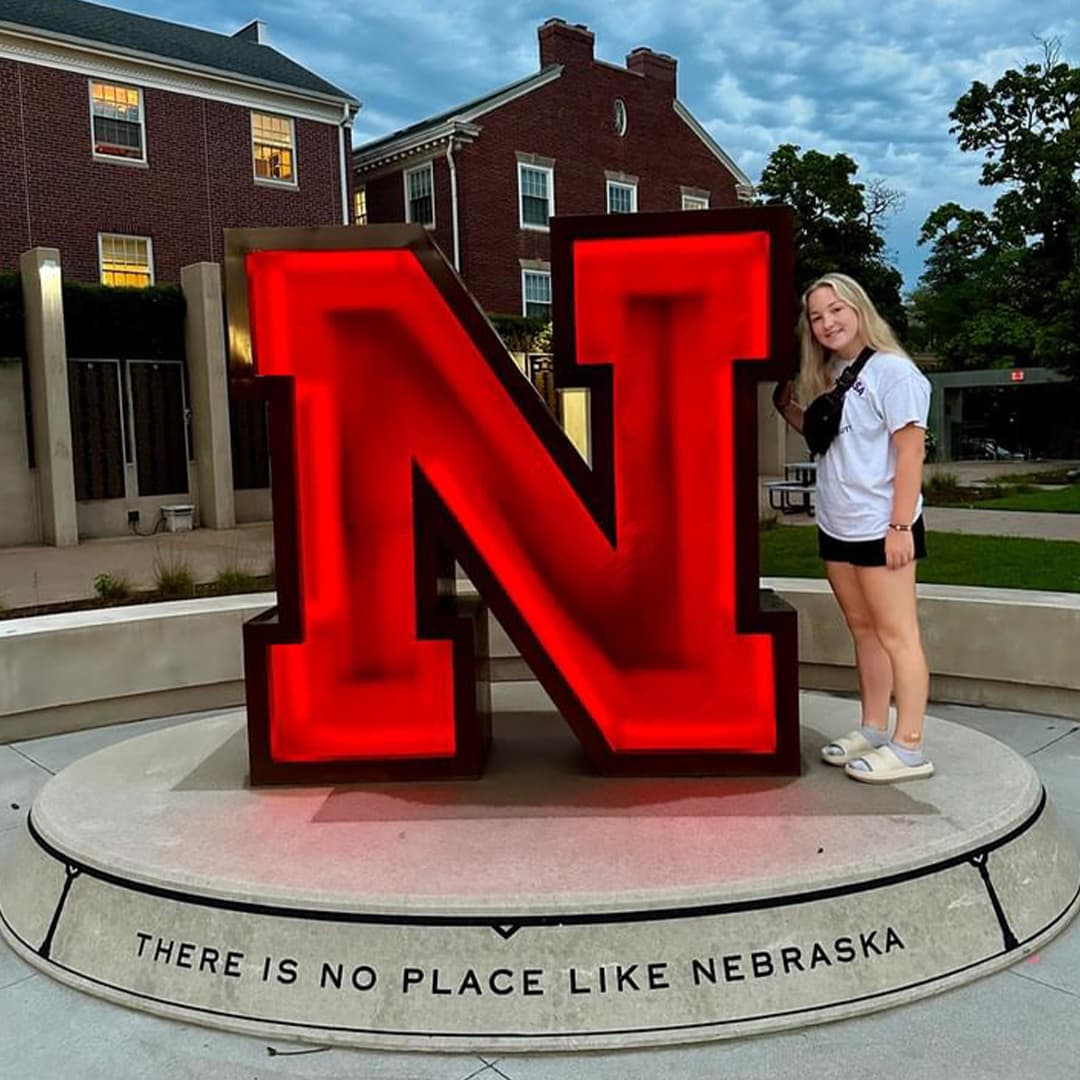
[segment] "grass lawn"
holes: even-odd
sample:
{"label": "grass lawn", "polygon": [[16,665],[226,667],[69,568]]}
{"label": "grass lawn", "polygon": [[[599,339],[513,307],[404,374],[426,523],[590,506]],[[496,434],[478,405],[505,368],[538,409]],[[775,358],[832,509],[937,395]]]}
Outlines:
{"label": "grass lawn", "polygon": [[[929,557],[919,564],[918,578],[921,582],[1080,593],[1080,542],[929,532],[927,539]],[[762,530],[760,537],[761,575],[769,577],[797,577],[820,578],[824,576],[823,565],[817,554],[816,529],[810,526],[778,526]]]}
{"label": "grass lawn", "polygon": [[1055,512],[1062,513],[1080,513],[1080,484],[1073,484],[1059,489],[1022,492],[1010,492],[1000,497],[967,502],[961,501],[951,502],[946,505],[984,509]]}

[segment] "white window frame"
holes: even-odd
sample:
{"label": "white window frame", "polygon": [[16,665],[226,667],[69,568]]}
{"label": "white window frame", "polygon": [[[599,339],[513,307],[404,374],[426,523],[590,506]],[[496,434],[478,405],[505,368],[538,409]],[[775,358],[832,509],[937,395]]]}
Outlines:
{"label": "white window frame", "polygon": [[682,210],[700,210],[709,209],[709,198],[705,196],[694,195],[683,193],[681,206]]}
{"label": "white window frame", "polygon": [[[146,133],[146,121],[145,94],[142,87],[110,79],[91,77],[87,81],[89,127],[91,151],[93,160],[129,166],[144,167],[148,166],[148,153]],[[139,99],[139,118],[141,157],[137,158],[101,153],[97,152],[94,128],[94,101],[93,88],[95,83],[105,86],[111,86],[136,91]]]}
{"label": "white window frame", "polygon": [[[103,280],[104,268],[103,239],[107,237],[119,239],[131,239],[145,242],[148,262],[149,279],[148,286],[154,285],[156,280],[153,247],[153,241],[151,237],[134,234],[122,234],[107,232],[98,232],[97,236],[98,244],[98,263],[99,267],[98,280],[100,284],[105,284]],[[108,286],[119,288],[132,288],[141,286]]]}
{"label": "white window frame", "polygon": [[518,161],[518,191],[519,227],[524,230],[544,232],[549,232],[549,225],[546,221],[543,225],[527,222],[524,218],[524,209],[523,170],[527,169],[546,174],[547,185],[548,219],[555,215],[555,178],[554,167],[535,164],[524,161]]}
{"label": "white window frame", "polygon": [[628,129],[628,111],[624,100],[618,97],[613,104],[613,127],[616,134],[620,138],[625,136]]}
{"label": "white window frame", "polygon": [[521,276],[522,315],[529,318],[526,282],[528,276],[547,279],[548,284],[549,308],[548,317],[551,317],[553,306],[553,296],[551,290],[551,269],[540,269],[528,267],[521,267]]}
{"label": "white window frame", "polygon": [[630,192],[630,208],[629,213],[633,213],[637,212],[637,183],[627,181],[608,178],[606,181],[606,199],[607,213],[625,212],[612,210],[612,193],[613,189],[622,189]]}
{"label": "white window frame", "polygon": [[[257,184],[278,188],[298,188],[298,152],[295,121],[293,117],[266,109],[249,109],[249,138],[253,181]],[[255,150],[256,143],[255,132],[255,115],[271,117],[287,121],[289,128],[290,149],[292,162],[292,174],[290,178],[276,178],[259,176],[257,172]]]}
{"label": "white window frame", "polygon": [[410,223],[414,222],[411,212],[411,201],[409,187],[409,176],[422,171],[427,171],[430,177],[432,218],[431,222],[417,222],[432,230],[436,227],[437,219],[434,172],[434,162],[430,160],[416,166],[403,170],[403,185],[405,205],[405,220]]}
{"label": "white window frame", "polygon": [[362,226],[368,224],[368,215],[366,195],[366,185],[361,184],[354,187],[353,198],[353,225]]}

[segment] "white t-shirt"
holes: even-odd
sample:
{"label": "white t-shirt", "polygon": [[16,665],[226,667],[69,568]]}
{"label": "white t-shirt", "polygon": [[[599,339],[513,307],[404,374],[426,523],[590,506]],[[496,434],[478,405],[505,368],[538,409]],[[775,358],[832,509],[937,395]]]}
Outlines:
{"label": "white t-shirt", "polygon": [[[908,357],[879,351],[869,359],[844,398],[839,433],[817,464],[816,518],[821,529],[834,538],[851,542],[884,538],[891,519],[897,454],[890,435],[910,423],[926,429],[932,385]],[[850,362],[833,359],[829,377],[837,378]],[[916,519],[923,509],[921,492],[915,510]]]}

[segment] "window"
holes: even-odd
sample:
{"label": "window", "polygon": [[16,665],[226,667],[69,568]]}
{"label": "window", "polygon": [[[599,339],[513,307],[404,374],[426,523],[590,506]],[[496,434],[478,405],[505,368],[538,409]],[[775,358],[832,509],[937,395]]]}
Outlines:
{"label": "window", "polygon": [[635,213],[637,208],[636,190],[636,184],[611,180],[607,181],[607,209],[609,213]]}
{"label": "window", "polygon": [[523,314],[527,317],[541,317],[550,318],[552,305],[551,294],[551,278],[550,271],[545,271],[522,269]]}
{"label": "window", "polygon": [[628,123],[628,116],[626,106],[623,100],[617,98],[614,103],[614,113],[613,117],[614,129],[617,135],[621,137],[626,135]]}
{"label": "window", "polygon": [[93,155],[98,158],[141,163],[146,161],[141,91],[137,88],[90,80],[90,97]]}
{"label": "window", "polygon": [[152,249],[152,240],[146,237],[101,233],[99,239],[100,280],[103,285],[130,287],[144,287],[154,284]]}
{"label": "window", "polygon": [[709,200],[707,196],[692,195],[684,193],[682,196],[682,210],[700,210],[709,208]]}
{"label": "window", "polygon": [[271,114],[251,112],[252,146],[254,175],[257,180],[296,185],[295,156],[295,143],[293,121],[287,117]]}
{"label": "window", "polygon": [[434,228],[435,222],[433,172],[433,163],[429,162],[421,166],[404,171],[405,185],[406,217],[407,222],[419,223]]}
{"label": "window", "polygon": [[549,219],[554,213],[554,171],[551,167],[534,165],[518,162],[519,186],[519,223],[522,228],[547,230]]}
{"label": "window", "polygon": [[366,188],[362,186],[355,189],[354,194],[354,225],[367,225],[368,219],[366,201]]}

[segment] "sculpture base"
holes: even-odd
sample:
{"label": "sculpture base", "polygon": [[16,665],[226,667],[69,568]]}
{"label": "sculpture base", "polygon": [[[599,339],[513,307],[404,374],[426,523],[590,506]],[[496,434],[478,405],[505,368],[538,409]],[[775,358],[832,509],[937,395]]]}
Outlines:
{"label": "sculpture base", "polygon": [[880,1009],[937,992],[1014,963],[1066,926],[1080,899],[1080,864],[1029,764],[1005,746],[974,731],[929,718],[926,735],[938,772],[931,780],[885,788],[856,784],[818,759],[821,745],[857,724],[857,705],[819,695],[802,696],[804,774],[798,779],[599,779],[588,774],[570,732],[550,708],[498,714],[489,771],[482,781],[373,785],[365,788],[247,789],[245,719],[241,711],[134,738],[75,763],[45,785],[0,874],[0,928],[21,956],[55,978],[111,1001],[181,1020],[272,1036],[367,1047],[477,1051],[621,1047],[705,1040],[793,1027]]}

